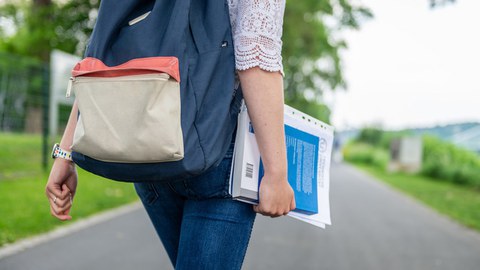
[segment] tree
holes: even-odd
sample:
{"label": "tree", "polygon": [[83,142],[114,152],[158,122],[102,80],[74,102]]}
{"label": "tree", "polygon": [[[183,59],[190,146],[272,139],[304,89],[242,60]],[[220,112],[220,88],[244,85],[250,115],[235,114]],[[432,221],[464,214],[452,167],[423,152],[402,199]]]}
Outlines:
{"label": "tree", "polygon": [[5,36],[5,33],[0,31],[0,50],[36,58],[45,62],[49,62],[49,54],[53,49],[57,49],[71,53],[82,54],[85,46],[85,43],[93,28],[99,4],[99,0],[71,0],[67,1],[35,0],[30,1],[26,0],[10,0],[0,8],[0,17],[7,18],[15,23],[16,32],[11,36]]}
{"label": "tree", "polygon": [[438,7],[436,6],[444,5],[449,3],[453,3],[457,0],[430,0],[430,7],[433,8]]}
{"label": "tree", "polygon": [[315,117],[328,122],[330,113],[327,106],[322,105],[321,97],[324,91],[334,90],[338,88],[347,88],[343,75],[340,51],[346,47],[346,42],[340,37],[340,32],[345,29],[358,29],[362,20],[373,16],[366,7],[351,5],[349,0],[304,0],[302,1],[287,1],[283,36],[284,44],[283,50],[285,75],[285,93],[286,103],[294,105],[300,101],[309,107],[317,107],[309,113]]}
{"label": "tree", "polygon": [[[287,1],[284,23],[283,42],[283,49],[285,77],[285,92],[286,102],[305,111],[315,117],[328,122],[330,113],[327,107],[323,105],[320,99],[324,91],[347,87],[343,77],[340,52],[347,45],[340,35],[341,31],[345,29],[358,29],[363,19],[372,17],[371,11],[364,7],[351,4],[351,0],[303,0],[301,1]],[[8,4],[0,8],[0,16],[11,18],[15,23],[17,30],[13,36],[3,37],[0,43],[0,50],[37,57],[47,62],[49,53],[54,48],[72,53],[81,54],[85,46],[85,42],[92,30],[99,4],[99,0],[66,0],[62,1],[46,0],[11,0]]]}

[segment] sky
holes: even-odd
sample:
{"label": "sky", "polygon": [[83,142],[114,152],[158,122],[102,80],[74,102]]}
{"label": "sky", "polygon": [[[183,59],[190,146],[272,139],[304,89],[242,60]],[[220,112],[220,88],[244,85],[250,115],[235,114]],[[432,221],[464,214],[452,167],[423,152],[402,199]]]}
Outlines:
{"label": "sky", "polygon": [[345,32],[344,36],[350,47],[343,52],[344,73],[348,86],[346,91],[339,90],[332,94],[328,94],[325,98],[332,109],[332,124],[339,130],[369,126],[378,126],[388,129],[396,129],[416,127],[427,127],[469,121],[480,122],[480,0],[457,0],[455,4],[450,4],[433,9],[429,9],[429,0],[364,0],[359,2],[373,10],[375,18],[363,23],[360,31]]}

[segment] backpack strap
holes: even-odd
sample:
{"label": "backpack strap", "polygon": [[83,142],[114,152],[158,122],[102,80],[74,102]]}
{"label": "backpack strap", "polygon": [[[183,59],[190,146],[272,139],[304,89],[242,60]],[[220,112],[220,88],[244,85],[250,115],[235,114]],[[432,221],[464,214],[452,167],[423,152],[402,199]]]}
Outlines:
{"label": "backpack strap", "polygon": [[96,25],[85,53],[85,57],[93,57],[101,60],[108,66],[115,66],[136,58],[160,56],[174,56],[181,59],[186,47],[185,35],[188,25],[191,0],[122,0],[102,0]]}

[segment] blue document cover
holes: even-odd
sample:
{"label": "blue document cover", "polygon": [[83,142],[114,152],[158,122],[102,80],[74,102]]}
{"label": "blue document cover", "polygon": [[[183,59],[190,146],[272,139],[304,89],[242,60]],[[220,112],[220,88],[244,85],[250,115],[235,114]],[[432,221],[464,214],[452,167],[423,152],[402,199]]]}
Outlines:
{"label": "blue document cover", "polygon": [[288,180],[295,193],[296,207],[296,211],[303,211],[311,213],[318,213],[317,177],[318,161],[318,153],[319,139],[318,137],[294,128],[285,124],[285,131],[287,151],[288,176]]}
{"label": "blue document cover", "polygon": [[[318,156],[319,138],[313,135],[287,125],[285,125],[285,132],[287,152],[288,180],[295,194],[296,208],[294,211],[309,214],[314,214],[318,213],[317,175],[318,165]],[[259,184],[264,173],[262,161],[260,159],[259,178]],[[249,132],[254,133],[253,129],[250,124]]]}

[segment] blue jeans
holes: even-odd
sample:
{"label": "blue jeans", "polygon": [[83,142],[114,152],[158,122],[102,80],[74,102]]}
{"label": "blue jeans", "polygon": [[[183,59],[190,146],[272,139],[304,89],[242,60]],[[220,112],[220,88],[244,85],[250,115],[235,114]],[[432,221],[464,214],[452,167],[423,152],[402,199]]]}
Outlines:
{"label": "blue jeans", "polygon": [[154,183],[136,183],[135,188],[142,201],[175,269],[241,269],[250,237],[255,217],[255,213],[251,205],[232,200],[228,192],[228,185],[233,151],[232,146],[219,166],[210,170],[202,175],[185,180]]}

